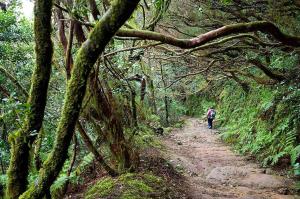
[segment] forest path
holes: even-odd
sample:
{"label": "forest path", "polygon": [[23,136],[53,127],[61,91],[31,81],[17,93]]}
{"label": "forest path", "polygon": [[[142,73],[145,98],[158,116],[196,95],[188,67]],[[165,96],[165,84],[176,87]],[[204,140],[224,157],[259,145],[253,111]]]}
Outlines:
{"label": "forest path", "polygon": [[234,153],[231,148],[220,141],[216,130],[211,130],[207,128],[206,123],[200,121],[194,118],[188,118],[184,128],[175,130],[163,141],[166,147],[167,157],[176,170],[181,171],[186,178],[190,188],[189,192],[192,199],[232,199],[236,198],[243,199],[285,199],[298,198],[300,197],[289,195],[283,195],[287,194],[292,181],[284,177],[270,174],[272,171],[268,169],[267,170],[260,168],[258,164],[251,162],[247,158]]}

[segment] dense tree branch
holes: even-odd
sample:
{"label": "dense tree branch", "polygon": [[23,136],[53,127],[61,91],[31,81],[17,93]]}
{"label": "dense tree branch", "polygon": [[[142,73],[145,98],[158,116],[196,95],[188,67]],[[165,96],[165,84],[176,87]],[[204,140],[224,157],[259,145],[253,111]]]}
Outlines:
{"label": "dense tree branch", "polygon": [[169,88],[170,87],[179,81],[187,77],[194,76],[202,73],[207,71],[207,69],[208,71],[210,67],[214,65],[213,64],[217,61],[216,60],[212,60],[208,65],[207,67],[202,70],[192,73],[189,73],[184,75],[176,76],[176,79],[167,86],[166,88]]}
{"label": "dense tree branch", "polygon": [[263,46],[271,46],[278,45],[278,43],[268,43],[261,40],[257,37],[253,35],[249,34],[240,34],[238,35],[230,36],[217,41],[202,45],[198,47],[191,49],[179,54],[180,55],[188,54],[189,53],[199,50],[208,49],[206,48],[212,47],[216,45],[220,44],[236,39],[246,38],[250,38],[257,42],[259,44]]}
{"label": "dense tree branch", "polygon": [[23,87],[13,75],[12,75],[5,69],[1,66],[0,67],[0,73],[1,73],[9,79],[10,79],[10,80],[25,97],[28,98],[29,95],[25,88],[23,88]]}
{"label": "dense tree branch", "polygon": [[275,84],[273,83],[275,82],[270,79],[268,79],[261,77],[256,76],[250,73],[248,73],[244,71],[236,69],[226,69],[223,71],[231,73],[232,72],[249,78],[255,81],[256,83],[264,85],[270,85]]}
{"label": "dense tree branch", "polygon": [[117,32],[116,36],[127,37],[136,37],[147,40],[153,40],[176,46],[182,48],[195,48],[215,39],[232,34],[259,31],[273,35],[276,39],[284,44],[291,46],[300,46],[300,36],[294,36],[288,35],[284,33],[277,27],[273,23],[265,21],[257,21],[259,22],[242,23],[227,25],[200,35],[195,38],[189,39],[180,39],[165,35],[160,33],[149,31],[138,30],[130,29],[122,29]]}
{"label": "dense tree branch", "polygon": [[102,56],[107,57],[108,57],[116,54],[120,52],[130,51],[138,49],[142,49],[154,47],[158,45],[159,45],[163,44],[160,42],[155,43],[146,45],[139,46],[127,48],[122,49],[114,51],[115,52],[113,52],[108,53]]}
{"label": "dense tree branch", "polygon": [[4,87],[0,85],[0,92],[2,92],[5,97],[9,97],[10,95],[9,91]]}
{"label": "dense tree branch", "polygon": [[54,9],[56,10],[57,17],[58,29],[58,33],[59,39],[63,47],[65,54],[67,50],[67,42],[68,44],[67,39],[65,33],[65,21],[64,16],[61,9],[59,8]]}
{"label": "dense tree branch", "polygon": [[272,79],[276,80],[277,81],[282,81],[286,79],[287,78],[283,76],[285,75],[275,73],[269,69],[269,68],[262,64],[259,60],[253,59],[252,59],[248,61],[263,71],[265,75],[266,75]]}

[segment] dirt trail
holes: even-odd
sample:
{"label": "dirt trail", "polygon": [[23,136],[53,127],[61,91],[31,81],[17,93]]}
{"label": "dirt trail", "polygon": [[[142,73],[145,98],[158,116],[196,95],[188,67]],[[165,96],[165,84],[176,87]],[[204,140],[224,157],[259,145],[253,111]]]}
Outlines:
{"label": "dirt trail", "polygon": [[247,199],[284,199],[299,198],[298,196],[286,195],[292,182],[284,177],[270,174],[272,170],[267,170],[260,168],[258,164],[248,161],[246,157],[240,156],[231,151],[230,147],[220,141],[215,130],[207,129],[206,124],[199,122],[199,120],[191,118],[187,120],[186,125],[183,129],[178,129],[174,131],[165,139],[164,143],[167,149],[168,158],[171,163],[177,170],[181,170],[188,182],[190,189],[191,198],[196,199],[232,199],[236,198]]}

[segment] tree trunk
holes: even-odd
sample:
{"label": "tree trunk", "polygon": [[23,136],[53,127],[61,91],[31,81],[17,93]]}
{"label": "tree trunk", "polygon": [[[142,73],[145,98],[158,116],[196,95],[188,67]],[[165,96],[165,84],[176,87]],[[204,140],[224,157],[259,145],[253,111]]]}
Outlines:
{"label": "tree trunk", "polygon": [[42,127],[37,138],[34,149],[34,161],[36,169],[39,170],[41,168],[42,162],[42,161],[39,155],[41,146],[42,144],[43,137],[44,135],[44,131]]}
{"label": "tree trunk", "polygon": [[0,163],[2,174],[5,174],[5,170],[4,166],[1,155],[0,157]]}
{"label": "tree trunk", "polygon": [[94,0],[88,0],[89,6],[91,10],[93,18],[95,19],[93,20],[98,20],[99,17],[100,19],[100,13],[97,7],[96,1]]}
{"label": "tree trunk", "polygon": [[164,99],[165,109],[165,114],[166,126],[169,126],[170,122],[169,124],[169,100],[167,96],[165,95]]}
{"label": "tree trunk", "polygon": [[152,112],[153,114],[157,114],[157,107],[156,103],[155,90],[153,80],[149,77],[147,77],[148,85],[149,85],[150,95],[150,104],[152,108]]}
{"label": "tree trunk", "polygon": [[79,50],[75,62],[74,67],[72,71],[71,78],[68,82],[63,110],[56,134],[57,135],[54,147],[39,173],[39,177],[20,198],[21,199],[36,198],[34,199],[42,198],[44,195],[46,190],[48,190],[60,172],[67,157],[67,153],[74,131],[76,123],[78,119],[83,99],[85,94],[87,82],[89,74],[99,55],[103,52],[105,47],[116,32],[125,22],[130,16],[139,2],[138,0],[116,0],[112,7],[96,25],[90,34],[88,39]]}
{"label": "tree trunk", "polygon": [[137,115],[136,99],[136,93],[132,88],[131,92],[131,96],[132,112],[132,123],[134,128],[136,128],[138,126]]}
{"label": "tree trunk", "polygon": [[7,173],[8,177],[6,194],[6,198],[11,199],[16,199],[26,190],[28,182],[27,180],[29,167],[29,153],[30,147],[34,139],[41,128],[42,124],[47,97],[47,93],[51,70],[51,63],[53,51],[51,37],[51,17],[52,1],[44,0],[35,0],[35,16],[34,23],[35,41],[36,45],[35,49],[36,55],[36,66],[32,78],[30,94],[28,101],[30,108],[25,120],[24,125],[17,132],[10,135],[9,140],[11,144],[11,156],[9,168]]}
{"label": "tree trunk", "polygon": [[169,100],[167,94],[166,95],[167,89],[167,85],[164,74],[163,68],[161,64],[160,63],[160,68],[161,76],[163,84],[164,90],[164,96],[165,112],[165,118],[166,126],[169,126]]}

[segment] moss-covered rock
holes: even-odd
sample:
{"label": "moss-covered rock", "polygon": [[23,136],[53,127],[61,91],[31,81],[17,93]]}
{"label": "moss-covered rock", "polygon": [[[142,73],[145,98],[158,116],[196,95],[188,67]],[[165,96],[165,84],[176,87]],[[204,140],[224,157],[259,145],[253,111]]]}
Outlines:
{"label": "moss-covered rock", "polygon": [[87,191],[85,195],[85,199],[93,199],[98,198],[105,197],[112,193],[112,191],[116,183],[114,182],[116,181],[109,177],[106,178],[99,181]]}
{"label": "moss-covered rock", "polygon": [[122,175],[117,178],[113,178],[109,177],[102,179],[89,189],[87,191],[85,194],[85,199],[105,198],[134,199],[148,199],[153,198],[153,196],[159,197],[163,198],[166,189],[165,186],[165,182],[161,178],[156,176],[151,173],[127,173]]}

